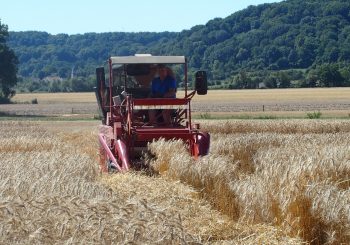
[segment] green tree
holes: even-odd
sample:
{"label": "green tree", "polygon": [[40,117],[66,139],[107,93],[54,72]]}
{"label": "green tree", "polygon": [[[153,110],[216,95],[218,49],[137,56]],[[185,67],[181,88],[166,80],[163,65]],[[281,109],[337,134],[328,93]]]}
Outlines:
{"label": "green tree", "polygon": [[241,71],[236,77],[235,75],[234,82],[234,87],[236,88],[245,89],[249,89],[256,88],[256,85],[250,76],[245,71]]}
{"label": "green tree", "polygon": [[276,88],[277,86],[277,84],[276,77],[275,77],[270,74],[270,75],[265,77],[263,81],[266,87],[269,88]]}
{"label": "green tree", "polygon": [[319,82],[318,86],[321,87],[339,87],[343,86],[344,79],[339,71],[337,66],[333,64],[323,64],[325,65],[321,65],[318,70],[319,76]]}
{"label": "green tree", "polygon": [[276,80],[278,89],[279,88],[289,88],[291,84],[291,80],[287,73],[283,72],[278,72],[276,75]]}
{"label": "green tree", "polygon": [[18,62],[17,58],[14,53],[6,44],[7,39],[8,35],[8,29],[7,25],[2,24],[0,19],[0,102],[9,102],[10,98],[15,95],[15,90],[12,89],[17,83],[17,69]]}
{"label": "green tree", "polygon": [[318,72],[317,70],[310,70],[307,75],[306,78],[305,83],[305,87],[316,87],[317,84],[319,79]]}
{"label": "green tree", "polygon": [[350,86],[350,68],[348,67],[344,67],[344,68],[340,70],[341,76],[343,77],[344,81],[344,86]]}

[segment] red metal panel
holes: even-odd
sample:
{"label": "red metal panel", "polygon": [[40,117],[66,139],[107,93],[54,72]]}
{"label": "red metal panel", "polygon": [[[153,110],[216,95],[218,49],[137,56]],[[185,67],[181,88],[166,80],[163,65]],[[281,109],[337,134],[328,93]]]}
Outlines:
{"label": "red metal panel", "polygon": [[189,99],[183,98],[149,98],[147,99],[133,99],[133,105],[185,105],[188,103]]}
{"label": "red metal panel", "polygon": [[136,128],[133,130],[137,133],[161,133],[159,134],[166,133],[171,133],[177,135],[175,134],[180,134],[184,133],[191,134],[191,131],[187,128],[155,128],[150,127],[146,128]]}
{"label": "red metal panel", "polygon": [[118,152],[118,156],[122,164],[122,170],[128,171],[130,167],[129,157],[127,147],[125,143],[121,140],[119,138],[116,142],[115,146],[115,150]]}
{"label": "red metal panel", "polygon": [[135,129],[136,140],[139,141],[149,141],[153,139],[163,138],[168,139],[181,139],[186,140],[194,138],[192,133],[189,129],[169,128],[142,128],[140,129]]}
{"label": "red metal panel", "polygon": [[116,140],[117,136],[121,136],[122,134],[122,127],[121,122],[114,122],[114,137]]}
{"label": "red metal panel", "polygon": [[142,133],[137,135],[137,140],[140,141],[150,141],[154,139],[156,139],[163,138],[167,140],[174,139],[178,139],[187,140],[192,139],[192,135],[190,134],[181,134],[177,135],[169,134],[161,134],[161,135],[156,133],[142,134]]}

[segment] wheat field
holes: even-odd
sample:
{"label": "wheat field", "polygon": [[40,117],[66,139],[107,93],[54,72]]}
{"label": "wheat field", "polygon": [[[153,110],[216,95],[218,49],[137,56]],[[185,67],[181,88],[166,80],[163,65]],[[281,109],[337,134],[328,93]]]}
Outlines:
{"label": "wheat field", "polygon": [[184,183],[189,184],[199,190],[202,197],[210,202],[212,206],[235,221],[242,223],[255,224],[270,224],[283,230],[288,236],[301,238],[305,242],[312,244],[349,244],[350,238],[350,122],[346,120],[312,121],[308,120],[243,121],[221,121],[204,122],[203,128],[212,133],[211,153],[197,162],[186,155],[181,142],[171,142],[160,141],[151,144],[150,149],[156,157],[150,162],[154,169],[170,179],[180,180]]}
{"label": "wheat field", "polygon": [[[196,96],[192,99],[196,102],[216,102],[219,98],[222,102],[243,103],[254,103],[264,101],[265,103],[274,102],[300,102],[300,100],[311,102],[340,102],[349,103],[350,92],[350,88],[346,87],[340,88],[310,88],[288,89],[272,89],[250,90],[209,90],[207,95],[203,96]],[[64,102],[67,103],[73,103],[77,102],[82,103],[92,102],[95,103],[96,99],[94,93],[87,92],[89,93],[20,93],[15,95],[14,101],[19,102],[28,102],[35,98],[41,103],[48,104],[55,104]],[[178,97],[184,97],[184,91],[179,90],[177,94]]]}
{"label": "wheat field", "polygon": [[[7,244],[212,244],[302,244],[300,237],[287,233],[280,227],[270,222],[250,222],[234,219],[228,213],[217,208],[210,196],[203,196],[203,191],[192,185],[190,179],[183,181],[183,176],[168,178],[167,174],[161,175],[156,174],[150,175],[144,171],[111,175],[101,174],[98,168],[97,122],[48,122],[0,121],[0,218],[0,244]],[[161,142],[154,142],[154,146],[164,147],[161,154],[164,159],[172,157],[166,149],[179,142]],[[160,158],[146,160],[155,168]],[[194,161],[184,152],[176,157],[185,157],[188,163]],[[171,159],[167,164],[172,165]]]}
{"label": "wheat field", "polygon": [[190,157],[181,141],[167,142],[160,140],[149,145],[150,154],[144,160],[152,170],[152,175],[144,171],[110,175],[101,174],[98,168],[97,122],[40,122],[0,121],[0,244],[7,244],[173,244],[347,244],[350,239],[350,122],[346,120],[233,120],[229,121],[202,121],[202,128],[212,133],[211,154],[197,161]]}

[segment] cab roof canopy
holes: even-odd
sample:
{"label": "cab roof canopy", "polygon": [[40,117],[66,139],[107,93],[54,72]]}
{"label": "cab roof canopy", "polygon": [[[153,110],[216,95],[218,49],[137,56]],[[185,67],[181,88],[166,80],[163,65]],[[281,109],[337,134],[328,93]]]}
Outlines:
{"label": "cab roof canopy", "polygon": [[184,64],[186,61],[185,56],[161,56],[141,55],[137,55],[133,56],[114,56],[110,57],[111,63],[114,64]]}

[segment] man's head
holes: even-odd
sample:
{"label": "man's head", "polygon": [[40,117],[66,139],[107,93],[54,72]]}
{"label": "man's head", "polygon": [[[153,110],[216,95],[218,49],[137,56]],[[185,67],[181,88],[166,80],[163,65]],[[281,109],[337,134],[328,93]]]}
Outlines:
{"label": "man's head", "polygon": [[161,80],[164,80],[168,74],[168,69],[165,65],[161,64],[157,66],[158,69],[158,73]]}

